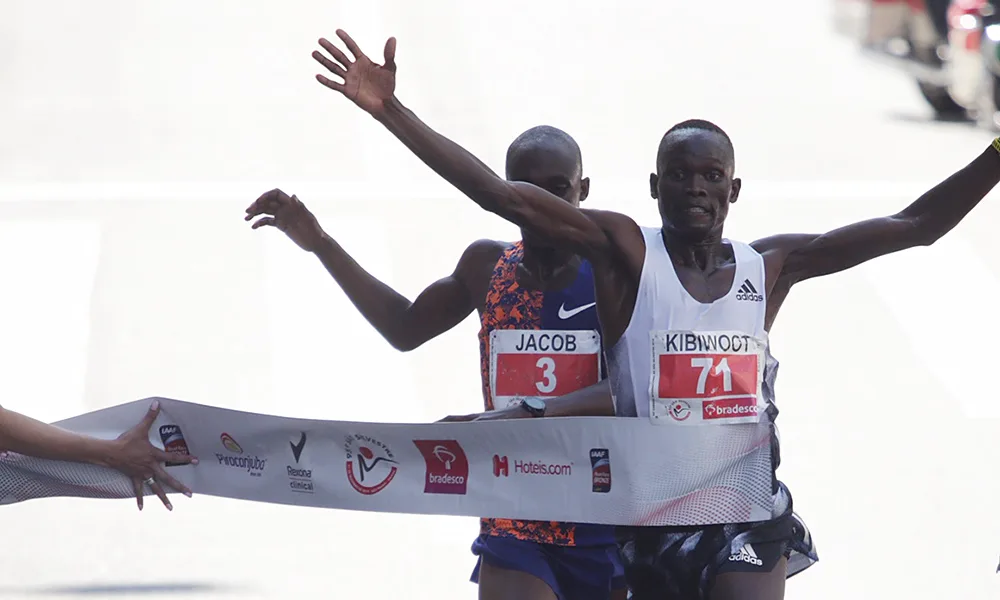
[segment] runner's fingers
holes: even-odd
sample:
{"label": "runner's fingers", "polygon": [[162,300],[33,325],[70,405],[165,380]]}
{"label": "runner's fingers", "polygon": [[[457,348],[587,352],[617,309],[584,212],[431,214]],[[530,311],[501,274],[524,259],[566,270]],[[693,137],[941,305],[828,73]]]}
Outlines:
{"label": "runner's fingers", "polygon": [[244,220],[250,220],[254,217],[267,212],[267,207],[272,204],[272,199],[283,193],[280,189],[275,188],[259,196],[246,210],[247,215]]}
{"label": "runner's fingers", "polygon": [[[348,69],[353,63],[339,47],[322,37],[318,42],[320,46],[330,53],[334,60],[338,61],[343,68]],[[320,53],[314,50],[313,57],[329,69],[332,62]]]}
{"label": "runner's fingers", "polygon": [[279,227],[278,223],[275,217],[264,217],[253,223],[252,228],[255,230],[266,226]]}
{"label": "runner's fingers", "polygon": [[318,73],[316,76],[317,81],[323,85],[335,91],[342,93],[346,93],[346,88],[344,84],[333,81]]}

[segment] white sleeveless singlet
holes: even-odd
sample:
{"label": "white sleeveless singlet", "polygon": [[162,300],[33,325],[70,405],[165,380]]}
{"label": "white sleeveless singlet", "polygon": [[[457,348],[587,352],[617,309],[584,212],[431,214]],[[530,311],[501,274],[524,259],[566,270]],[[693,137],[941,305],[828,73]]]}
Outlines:
{"label": "white sleeveless singlet", "polygon": [[[607,353],[609,374],[617,417],[642,417],[664,427],[663,445],[658,453],[676,453],[693,466],[683,486],[692,492],[677,500],[675,525],[702,525],[747,521],[748,516],[741,505],[772,506],[771,516],[780,515],[787,507],[787,496],[777,484],[774,471],[777,465],[777,434],[774,426],[773,385],[777,362],[770,356],[765,325],[766,297],[764,262],[762,256],[747,244],[726,240],[733,248],[736,270],[730,292],[709,305],[693,298],[681,284],[663,241],[660,228],[643,228],[645,255],[632,319],[621,338]],[[756,518],[770,518],[754,510]]]}

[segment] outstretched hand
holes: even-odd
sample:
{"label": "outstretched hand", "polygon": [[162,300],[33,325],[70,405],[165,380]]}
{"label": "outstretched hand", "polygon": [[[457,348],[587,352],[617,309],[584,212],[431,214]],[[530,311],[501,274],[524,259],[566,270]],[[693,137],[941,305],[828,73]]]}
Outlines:
{"label": "outstretched hand", "polygon": [[197,458],[184,453],[167,452],[152,445],[148,439],[149,431],[160,411],[159,401],[154,401],[144,418],[134,427],[117,438],[114,443],[114,449],[107,458],[107,465],[123,473],[131,478],[139,510],[143,508],[144,485],[149,485],[151,489],[160,499],[169,511],[173,509],[163,487],[165,485],[190,497],[192,491],[165,471],[163,463],[180,464],[197,464]]}
{"label": "outstretched hand", "polygon": [[325,234],[316,218],[295,195],[290,196],[279,189],[274,189],[261,196],[246,209],[245,221],[249,221],[261,215],[266,215],[252,223],[252,229],[268,226],[277,228],[284,233],[301,248],[308,252],[314,252],[322,244]]}
{"label": "outstretched hand", "polygon": [[384,50],[384,65],[377,65],[363,53],[357,44],[345,31],[338,29],[336,33],[354,57],[353,62],[335,45],[323,37],[318,42],[335,60],[331,60],[319,51],[314,51],[311,56],[334,75],[342,79],[343,83],[332,80],[322,75],[315,76],[321,84],[342,94],[371,115],[377,117],[384,109],[385,102],[393,97],[395,85],[395,76],[396,66],[394,60],[396,41],[392,36],[387,40]]}

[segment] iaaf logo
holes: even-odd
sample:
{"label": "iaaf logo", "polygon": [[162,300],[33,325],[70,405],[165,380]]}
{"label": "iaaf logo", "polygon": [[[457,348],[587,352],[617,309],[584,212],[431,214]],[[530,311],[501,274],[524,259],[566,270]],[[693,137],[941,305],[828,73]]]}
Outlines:
{"label": "iaaf logo", "polygon": [[424,493],[465,495],[467,491],[467,485],[469,474],[469,463],[465,452],[456,440],[412,440],[425,460],[426,468]]}
{"label": "iaaf logo", "polygon": [[703,419],[708,420],[730,418],[740,418],[756,416],[758,413],[758,408],[755,397],[745,397],[743,398],[737,398],[707,401],[703,403]]}
{"label": "iaaf logo", "polygon": [[590,450],[590,457],[592,468],[592,491],[596,493],[608,493],[611,489],[611,471],[609,450],[606,448],[595,448]]}
{"label": "iaaf logo", "polygon": [[372,437],[358,434],[345,437],[346,470],[348,479],[353,488],[360,493],[367,495],[373,495],[383,490],[393,479],[397,472],[396,461],[391,450],[387,445]]}
{"label": "iaaf logo", "polygon": [[[164,451],[170,453],[172,452],[184,454],[190,454],[189,450],[182,432],[179,426],[172,424],[159,426],[159,434],[164,447]],[[164,466],[169,467],[182,465],[183,463],[166,462]]]}

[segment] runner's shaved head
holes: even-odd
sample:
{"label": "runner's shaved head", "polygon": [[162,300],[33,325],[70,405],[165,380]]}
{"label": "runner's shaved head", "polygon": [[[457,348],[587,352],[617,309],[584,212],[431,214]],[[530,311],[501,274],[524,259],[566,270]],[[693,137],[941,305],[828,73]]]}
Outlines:
{"label": "runner's shaved head", "polygon": [[506,156],[506,167],[508,179],[512,179],[511,172],[519,170],[518,166],[527,159],[529,160],[540,153],[572,161],[582,172],[582,152],[574,138],[567,133],[557,128],[546,125],[541,125],[530,128],[518,136],[509,146]]}

